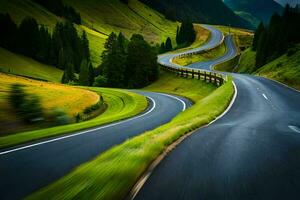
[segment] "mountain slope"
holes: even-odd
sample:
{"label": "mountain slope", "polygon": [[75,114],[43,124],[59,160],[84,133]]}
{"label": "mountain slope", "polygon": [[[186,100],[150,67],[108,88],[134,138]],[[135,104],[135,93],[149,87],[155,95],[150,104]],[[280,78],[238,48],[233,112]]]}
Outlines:
{"label": "mountain slope", "polygon": [[7,51],[7,50],[0,47],[0,71],[6,72],[23,76],[30,77],[37,79],[41,79],[53,82],[60,82],[63,74],[63,71],[59,69],[52,66],[46,65],[36,61],[30,58]]}
{"label": "mountain slope", "polygon": [[224,3],[233,10],[236,11],[248,13],[262,21],[266,24],[267,23],[268,23],[273,13],[277,12],[279,13],[283,11],[283,7],[279,4],[277,3],[273,0],[224,0]]}
{"label": "mountain slope", "polygon": [[[104,43],[107,37],[112,31],[117,32],[122,31],[128,38],[134,33],[141,33],[149,42],[156,43],[160,43],[169,36],[170,36],[174,42],[176,33],[177,23],[166,20],[164,16],[141,3],[136,0],[130,0],[128,5],[125,4],[118,0],[88,0],[84,1],[78,0],[65,0],[66,3],[73,6],[76,10],[80,12],[83,21],[82,25],[76,27],[79,32],[86,31],[89,38],[92,61],[95,66],[101,62],[100,55],[103,50]],[[46,25],[51,31],[58,21],[65,21],[63,19],[46,10],[46,9],[30,0],[0,0],[0,12],[5,13],[9,13],[16,22],[20,23],[23,18],[27,16],[33,17],[37,19],[38,23]]]}
{"label": "mountain slope", "polygon": [[300,4],[300,0],[274,0],[283,6],[286,6],[284,5],[288,4],[292,6],[297,6],[295,5]]}
{"label": "mountain slope", "polygon": [[242,55],[240,64],[236,71],[240,73],[250,73],[262,76],[276,80],[282,82],[300,90],[300,69],[299,65],[300,61],[300,43],[293,48],[289,49],[287,54],[285,54],[269,63],[263,66],[257,70],[255,68],[255,59],[256,53],[250,49],[246,50]]}
{"label": "mountain slope", "polygon": [[215,24],[221,24],[226,25],[230,24],[234,26],[241,27],[249,28],[251,27],[250,23],[234,14],[221,0],[212,0],[208,1],[204,0],[188,0],[184,1],[180,0],[170,0],[166,1],[156,0],[139,0],[160,12],[165,14],[168,18],[173,19],[180,20],[189,19],[195,22]]}

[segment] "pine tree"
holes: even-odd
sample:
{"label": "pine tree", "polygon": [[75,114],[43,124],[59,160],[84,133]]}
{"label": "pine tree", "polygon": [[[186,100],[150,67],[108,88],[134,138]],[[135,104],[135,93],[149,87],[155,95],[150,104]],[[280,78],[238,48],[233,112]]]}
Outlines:
{"label": "pine tree", "polygon": [[186,46],[189,45],[195,41],[196,37],[196,33],[194,29],[192,22],[188,21],[183,21],[178,33],[177,34],[177,38],[176,40],[178,45],[182,45]]}
{"label": "pine tree", "polygon": [[66,68],[63,75],[62,80],[61,82],[64,83],[68,83],[75,80],[75,77],[73,64],[69,63],[67,63],[66,66]]}
{"label": "pine tree", "polygon": [[89,65],[87,61],[88,60],[83,60],[81,64],[79,76],[79,83],[80,85],[89,86]]}
{"label": "pine tree", "polygon": [[179,44],[180,44],[179,36],[180,28],[181,27],[177,26],[176,35],[176,43]]}
{"label": "pine tree", "polygon": [[95,73],[94,68],[92,64],[93,63],[89,63],[88,73],[89,71],[88,76],[89,87],[90,85],[91,87],[94,83],[95,79]]}
{"label": "pine tree", "polygon": [[160,46],[159,53],[161,54],[166,52],[166,49],[165,44],[163,41]]}
{"label": "pine tree", "polygon": [[127,82],[127,87],[132,88],[140,88],[145,86],[157,79],[158,75],[158,66],[156,61],[157,57],[154,49],[144,40],[143,36],[136,34],[134,34],[131,39],[128,45],[128,52],[126,68],[125,73],[125,77]]}
{"label": "pine tree", "polygon": [[170,37],[168,37],[166,41],[165,50],[167,51],[171,51],[173,49],[172,44]]}
{"label": "pine tree", "polygon": [[9,14],[1,14],[0,12],[0,26],[6,28],[2,28],[0,32],[0,46],[4,47],[10,50],[16,50],[15,43],[16,43],[17,31],[17,25],[14,23]]}
{"label": "pine tree", "polygon": [[33,18],[26,17],[21,23],[18,29],[17,44],[18,42],[19,52],[22,54],[30,57],[35,58],[36,55],[38,51],[39,35],[39,29],[37,21]]}
{"label": "pine tree", "polygon": [[256,51],[258,44],[259,39],[261,35],[265,30],[265,28],[263,22],[261,22],[255,32],[254,38],[253,41],[252,48],[255,52]]}
{"label": "pine tree", "polygon": [[83,33],[81,37],[81,41],[82,49],[83,59],[87,60],[87,62],[90,62],[90,53],[89,46],[89,42],[87,38],[86,32],[84,30]]}

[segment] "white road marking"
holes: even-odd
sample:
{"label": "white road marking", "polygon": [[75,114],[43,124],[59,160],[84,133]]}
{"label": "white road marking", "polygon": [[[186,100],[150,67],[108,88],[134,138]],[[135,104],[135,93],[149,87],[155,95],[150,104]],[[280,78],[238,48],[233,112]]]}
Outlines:
{"label": "white road marking", "polygon": [[[77,136],[91,132],[107,128],[115,126],[126,122],[141,118],[149,114],[155,109],[156,105],[156,103],[154,99],[150,97],[146,97],[148,98],[152,101],[153,105],[151,109],[145,113],[143,114],[129,119],[114,123],[104,126],[88,130],[84,131],[78,133],[60,137],[42,142],[37,143],[9,150],[2,152],[0,152],[0,155],[3,155],[18,151],[41,145],[65,139]],[[166,94],[158,93],[160,94],[167,97],[172,98],[182,103],[183,107],[182,111],[186,110],[186,106],[187,107],[185,102],[179,98]]]}
{"label": "white road marking", "polygon": [[99,127],[97,128],[91,129],[77,133],[64,136],[53,139],[48,140],[43,142],[39,142],[34,144],[28,145],[21,147],[9,150],[2,152],[0,152],[0,155],[3,155],[18,151],[41,145],[65,139],[77,136],[91,132],[107,128],[115,126],[123,123],[137,119],[145,116],[152,112],[155,108],[156,107],[156,103],[155,100],[150,97],[148,97],[153,103],[153,105],[151,109],[145,113],[141,115],[125,120],[118,122],[106,125],[106,126]]}
{"label": "white road marking", "polygon": [[292,125],[288,126],[290,129],[298,133],[300,133],[300,129],[295,126],[290,126]]}
{"label": "white road marking", "polygon": [[219,116],[214,120],[207,125],[210,125],[214,123],[218,120],[220,119],[228,113],[232,107],[237,97],[238,93],[238,91],[236,85],[234,81],[232,81],[232,83],[234,87],[235,92],[233,97],[229,105],[225,111]]}
{"label": "white road marking", "polygon": [[185,111],[187,106],[185,102],[179,98],[177,97],[162,93],[158,93],[164,96],[166,96],[170,98],[172,98],[176,100],[181,102],[183,106],[182,112],[183,111]]}
{"label": "white road marking", "polygon": [[268,97],[264,94],[262,94],[265,99],[268,100]]}

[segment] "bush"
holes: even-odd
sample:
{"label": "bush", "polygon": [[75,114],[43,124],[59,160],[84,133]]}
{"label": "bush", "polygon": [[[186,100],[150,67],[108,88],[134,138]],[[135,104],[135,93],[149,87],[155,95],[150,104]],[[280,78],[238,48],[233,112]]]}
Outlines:
{"label": "bush", "polygon": [[9,98],[9,102],[12,107],[17,111],[19,111],[21,107],[21,106],[25,101],[26,95],[23,89],[24,86],[20,84],[14,84],[10,86],[12,87],[11,88]]}
{"label": "bush", "polygon": [[93,85],[95,87],[103,87],[107,86],[107,80],[108,82],[107,78],[101,75],[98,76],[98,78],[97,76]]}
{"label": "bush", "polygon": [[56,125],[62,125],[70,123],[71,119],[70,118],[63,110],[56,108],[52,110],[51,110],[49,114],[49,121],[55,124]]}
{"label": "bush", "polygon": [[34,95],[30,95],[25,93],[23,87],[23,85],[17,84],[12,84],[11,89],[9,97],[9,102],[12,107],[16,112],[17,114],[21,116],[22,119],[27,122],[35,122],[44,120],[43,115],[43,110],[40,101],[38,97]]}
{"label": "bush", "polygon": [[22,117],[25,121],[30,122],[44,121],[43,114],[43,110],[40,101],[38,97],[33,95],[29,96],[29,94],[22,105],[21,104],[20,110],[20,114],[22,114]]}

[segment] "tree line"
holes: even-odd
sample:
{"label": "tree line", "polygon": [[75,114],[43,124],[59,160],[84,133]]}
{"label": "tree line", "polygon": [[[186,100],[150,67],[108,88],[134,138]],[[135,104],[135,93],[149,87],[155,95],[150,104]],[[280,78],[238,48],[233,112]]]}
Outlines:
{"label": "tree line", "polygon": [[[189,21],[183,21],[180,27],[178,25],[176,33],[176,38],[177,48],[182,48],[190,45],[195,41],[196,37],[196,32],[194,28],[193,23]],[[161,43],[159,51],[159,53],[164,53],[173,50],[173,46],[170,38],[169,36],[166,40],[166,42]]]}
{"label": "tree line", "polygon": [[62,0],[33,0],[37,3],[41,5],[51,12],[58,16],[63,17],[68,20],[69,20],[74,23],[79,24],[81,24],[81,18],[80,13],[79,13],[71,6],[67,5],[62,2]]}
{"label": "tree line", "polygon": [[115,33],[111,33],[108,38],[105,44],[105,49],[101,55],[102,59],[102,63],[99,68],[99,75],[95,81],[95,86],[101,86],[121,88],[141,88],[146,86],[157,79],[159,74],[159,70],[157,62],[157,50],[155,47],[151,47],[144,39],[142,35],[134,34],[129,41],[120,32],[117,36]]}
{"label": "tree line", "polygon": [[253,42],[252,49],[256,51],[256,70],[271,61],[277,58],[285,53],[290,49],[296,44],[300,42],[300,11],[299,7],[293,8],[287,5],[282,15],[274,14],[272,17],[268,26],[265,26],[262,22],[258,27],[255,33]]}
{"label": "tree line", "polygon": [[63,84],[68,82],[77,81],[75,73],[79,73],[79,83],[83,85],[93,85],[94,73],[90,58],[89,42],[85,32],[79,35],[73,24],[68,21],[64,23],[57,23],[52,34],[48,30],[44,25],[39,25],[37,21],[33,18],[28,17],[23,19],[19,26],[17,26],[8,14],[0,14],[0,27],[7,27],[0,32],[0,46],[1,46],[9,50],[32,58],[46,64],[53,65],[60,69],[64,70],[64,74],[62,80]]}

